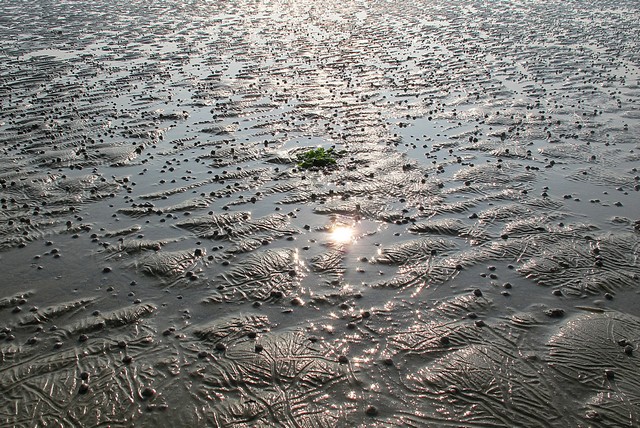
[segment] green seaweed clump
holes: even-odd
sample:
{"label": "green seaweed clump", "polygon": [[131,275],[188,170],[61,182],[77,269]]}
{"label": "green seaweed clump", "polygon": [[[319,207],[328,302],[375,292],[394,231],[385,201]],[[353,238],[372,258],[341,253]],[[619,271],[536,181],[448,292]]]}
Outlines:
{"label": "green seaweed clump", "polygon": [[337,154],[332,147],[327,150],[321,147],[307,151],[307,152],[297,155],[298,162],[297,164],[300,168],[309,169],[307,168],[318,167],[316,168],[331,166],[336,164]]}

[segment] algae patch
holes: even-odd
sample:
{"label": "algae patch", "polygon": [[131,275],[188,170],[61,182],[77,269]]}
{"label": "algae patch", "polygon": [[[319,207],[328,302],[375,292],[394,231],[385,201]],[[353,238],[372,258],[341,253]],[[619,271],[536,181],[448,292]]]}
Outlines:
{"label": "algae patch", "polygon": [[297,157],[298,162],[297,164],[300,168],[307,169],[315,167],[316,168],[322,168],[336,165],[336,160],[339,155],[333,148],[325,149],[321,147],[299,154]]}

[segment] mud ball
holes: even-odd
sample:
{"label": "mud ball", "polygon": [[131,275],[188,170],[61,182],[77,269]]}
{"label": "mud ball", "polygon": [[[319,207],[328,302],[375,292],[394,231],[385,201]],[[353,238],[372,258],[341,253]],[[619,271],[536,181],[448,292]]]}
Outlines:
{"label": "mud ball", "polygon": [[633,346],[629,344],[628,344],[624,347],[624,351],[628,356],[632,356],[633,354]]}
{"label": "mud ball", "polygon": [[613,380],[615,376],[615,375],[614,371],[610,369],[606,369],[604,372],[606,378],[610,380]]}
{"label": "mud ball", "polygon": [[80,378],[85,381],[89,379],[90,375],[88,372],[81,372],[80,374]]}
{"label": "mud ball", "polygon": [[375,416],[378,414],[378,410],[375,406],[371,405],[369,405],[366,410],[365,412],[367,416]]}
{"label": "mud ball", "polygon": [[88,336],[85,334],[81,334],[78,339],[79,342],[84,342],[88,340]]}
{"label": "mud ball", "polygon": [[122,362],[126,364],[128,364],[132,362],[133,358],[131,356],[127,355],[123,357]]}
{"label": "mud ball", "polygon": [[216,350],[221,352],[226,350],[226,346],[223,343],[219,342],[218,342],[215,347]]}
{"label": "mud ball", "polygon": [[258,344],[256,344],[254,349],[256,353],[259,353],[263,351],[264,349],[264,347],[262,345]]}
{"label": "mud ball", "polygon": [[102,271],[104,273],[108,273],[112,271],[112,268],[110,267],[104,267]]}
{"label": "mud ball", "polygon": [[89,390],[89,385],[86,383],[81,383],[81,384],[78,391],[79,394],[86,394]]}
{"label": "mud ball", "polygon": [[445,346],[450,344],[450,338],[446,336],[442,336],[439,340],[442,345],[446,345]]}
{"label": "mud ball", "polygon": [[473,294],[477,297],[481,297],[483,294],[481,290],[479,289],[475,289],[473,292]]}
{"label": "mud ball", "polygon": [[390,358],[384,358],[382,361],[383,364],[387,366],[393,366],[394,364],[393,360]]}
{"label": "mud ball", "polygon": [[349,360],[347,356],[342,355],[338,358],[338,362],[341,364],[348,364]]}
{"label": "mud ball", "polygon": [[483,327],[487,324],[482,320],[476,320],[475,322],[475,326],[479,327]]}
{"label": "mud ball", "polygon": [[198,358],[202,359],[207,357],[208,356],[208,352],[204,351],[199,351],[197,355],[198,357]]}

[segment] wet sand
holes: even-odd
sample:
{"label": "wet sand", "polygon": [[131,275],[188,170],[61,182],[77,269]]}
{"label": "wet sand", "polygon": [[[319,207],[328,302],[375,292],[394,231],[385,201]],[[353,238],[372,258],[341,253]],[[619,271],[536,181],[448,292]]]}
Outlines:
{"label": "wet sand", "polygon": [[[506,2],[372,2],[51,2],[4,4],[0,24],[0,264],[0,426],[207,426],[376,427],[433,426],[498,427],[637,426],[640,422],[640,314],[638,310],[640,282],[640,63],[638,5],[632,1]],[[300,168],[300,155],[319,147],[332,151],[335,165]]]}

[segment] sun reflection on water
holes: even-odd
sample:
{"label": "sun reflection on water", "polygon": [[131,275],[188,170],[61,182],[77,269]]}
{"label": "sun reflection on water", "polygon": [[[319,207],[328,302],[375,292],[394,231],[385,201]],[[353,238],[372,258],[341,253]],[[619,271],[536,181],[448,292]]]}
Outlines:
{"label": "sun reflection on water", "polygon": [[330,238],[332,242],[337,243],[345,243],[349,242],[353,239],[354,231],[354,227],[342,226],[337,226],[332,229]]}

